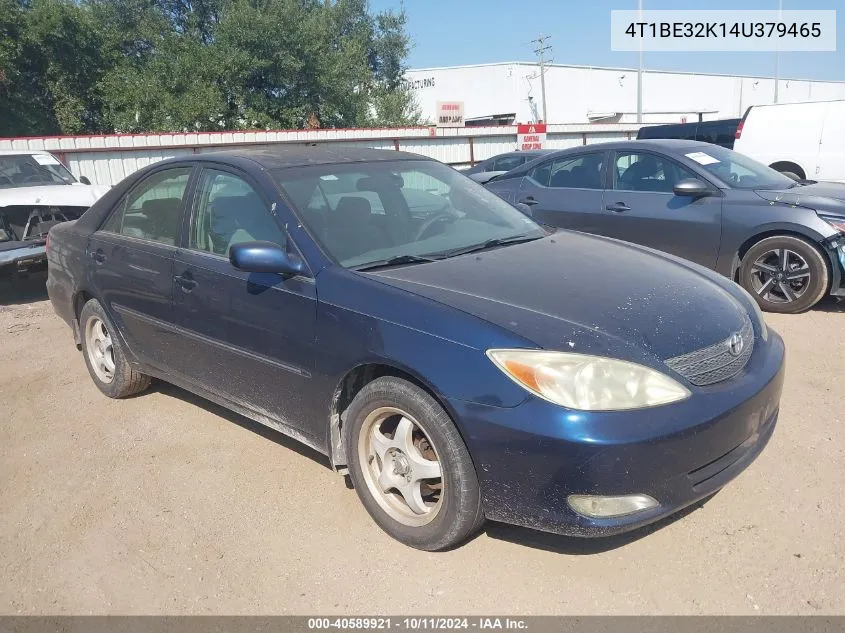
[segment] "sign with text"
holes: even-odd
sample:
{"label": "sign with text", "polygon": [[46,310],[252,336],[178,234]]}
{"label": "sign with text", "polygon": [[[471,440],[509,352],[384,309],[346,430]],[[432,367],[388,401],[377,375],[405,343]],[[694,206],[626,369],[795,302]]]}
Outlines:
{"label": "sign with text", "polygon": [[517,149],[520,151],[534,150],[543,149],[546,139],[546,123],[538,124],[518,124]]}
{"label": "sign with text", "polygon": [[464,102],[450,102],[437,101],[437,127],[464,127]]}

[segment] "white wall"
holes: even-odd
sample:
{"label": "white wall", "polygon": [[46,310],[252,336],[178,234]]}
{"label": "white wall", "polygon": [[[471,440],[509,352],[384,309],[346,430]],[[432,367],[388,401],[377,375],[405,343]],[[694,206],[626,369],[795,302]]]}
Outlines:
{"label": "white wall", "polygon": [[[52,152],[69,167],[75,175],[88,177],[93,184],[112,185],[144,166],[171,157],[229,149],[257,148],[270,149],[280,144],[301,145],[315,143],[332,147],[367,147],[385,150],[399,149],[424,155],[455,166],[468,165],[495,155],[517,149],[517,128],[513,126],[449,128],[440,129],[423,127],[359,129],[291,130],[205,133],[73,136],[61,137],[29,137],[0,139],[0,149],[47,150]],[[548,127],[546,147],[559,149],[592,143],[635,137],[639,126],[635,124],[583,125],[552,125]]]}
{"label": "white wall", "polygon": [[[413,89],[425,117],[436,120],[436,101],[464,101],[466,118],[515,112],[517,123],[534,120],[528,96],[533,97],[538,116],[542,117],[540,81],[537,64],[503,63],[497,64],[407,71],[406,76],[410,81],[432,79]],[[700,111],[706,119],[740,117],[750,105],[772,103],[774,99],[774,79],[685,73],[645,72],[643,76],[643,101],[644,123],[680,122],[684,116],[690,121],[696,120]],[[635,122],[637,106],[637,74],[635,69],[614,69],[553,65],[546,68],[548,120],[554,123],[587,123],[589,113],[622,113],[620,122]],[[791,102],[845,99],[845,82],[830,82],[780,79],[779,102]]]}

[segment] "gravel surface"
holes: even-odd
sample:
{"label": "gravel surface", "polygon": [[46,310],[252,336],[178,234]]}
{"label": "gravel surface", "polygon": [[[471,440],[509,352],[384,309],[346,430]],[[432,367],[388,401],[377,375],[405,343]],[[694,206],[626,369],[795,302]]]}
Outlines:
{"label": "gravel surface", "polygon": [[121,401],[108,400],[94,387],[68,328],[53,312],[39,279],[0,290],[0,614],[493,614],[845,614],[845,500],[845,414],[842,409],[845,369],[845,305],[829,301],[805,315],[768,315],[767,320],[786,339],[788,368],[779,424],[767,449],[747,471],[706,503],[651,529],[608,540],[574,540],[496,524],[458,550],[437,554],[418,552],[391,540],[374,525],[342,478],[332,473],[323,457],[274,432],[172,386],[160,385],[141,396]]}

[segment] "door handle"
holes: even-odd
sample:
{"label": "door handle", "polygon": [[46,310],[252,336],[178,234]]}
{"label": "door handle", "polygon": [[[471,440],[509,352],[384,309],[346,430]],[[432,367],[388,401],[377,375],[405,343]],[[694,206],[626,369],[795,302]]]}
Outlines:
{"label": "door handle", "polygon": [[184,273],[186,274],[174,276],[174,280],[184,292],[190,292],[197,286],[197,282],[191,277],[189,273]]}
{"label": "door handle", "polygon": [[98,264],[103,264],[106,260],[106,256],[102,249],[98,249],[91,252],[91,256],[94,261]]}
{"label": "door handle", "polygon": [[607,210],[619,213],[630,211],[631,208],[623,202],[618,202],[606,205],[606,210]]}
{"label": "door handle", "polygon": [[538,204],[538,201],[533,198],[535,197],[529,196],[519,201],[518,200],[518,204],[525,204],[529,206],[534,206],[532,205]]}

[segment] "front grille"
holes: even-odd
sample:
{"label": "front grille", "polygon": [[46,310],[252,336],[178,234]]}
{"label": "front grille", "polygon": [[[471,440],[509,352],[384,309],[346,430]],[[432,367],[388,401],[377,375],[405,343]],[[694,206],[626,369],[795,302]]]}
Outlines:
{"label": "front grille", "polygon": [[679,356],[666,360],[665,364],[673,370],[683,376],[691,383],[698,386],[710,385],[730,378],[744,368],[752,354],[754,345],[754,337],[753,328],[750,320],[747,316],[741,329],[737,334],[742,343],[741,351],[736,355],[731,351],[733,335],[727,339],[710,346]]}

